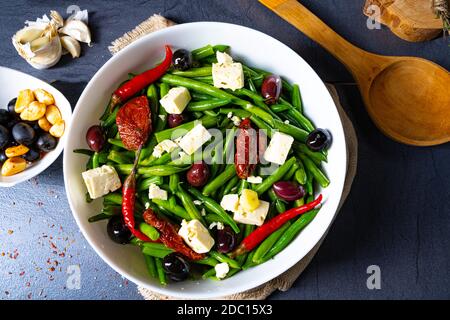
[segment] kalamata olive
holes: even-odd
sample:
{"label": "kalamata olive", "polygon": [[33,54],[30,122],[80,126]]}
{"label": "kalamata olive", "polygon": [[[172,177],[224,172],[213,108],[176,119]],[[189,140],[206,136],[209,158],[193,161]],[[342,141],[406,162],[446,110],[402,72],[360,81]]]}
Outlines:
{"label": "kalamata olive", "polygon": [[4,126],[2,125],[0,125],[0,149],[2,149],[6,146],[7,146],[11,139],[9,130]]}
{"label": "kalamata olive", "polygon": [[29,145],[33,143],[34,142],[36,137],[36,133],[34,129],[28,124],[23,122],[18,122],[12,129],[12,135],[14,139],[17,143],[25,145]]}
{"label": "kalamata olive", "polygon": [[4,152],[2,151],[0,151],[0,164],[2,164],[8,159]]}
{"label": "kalamata olive", "polygon": [[273,189],[276,195],[283,200],[288,201],[294,201],[301,198],[305,195],[305,191],[303,187],[304,186],[299,185],[294,182],[290,181],[279,181],[273,184]]}
{"label": "kalamata olive", "polygon": [[281,78],[277,75],[270,75],[266,76],[262,84],[261,91],[262,96],[264,97],[267,104],[275,104],[277,101],[281,93],[282,87],[282,83]]}
{"label": "kalamata olive", "polygon": [[178,126],[185,122],[185,119],[183,115],[181,114],[169,114],[168,117],[167,122],[168,120],[168,126],[171,128],[177,127]]}
{"label": "kalamata olive", "polygon": [[163,268],[170,278],[175,281],[182,281],[186,279],[189,275],[190,269],[189,263],[179,254],[174,252],[167,255],[163,258]]}
{"label": "kalamata olive", "polygon": [[56,148],[57,142],[56,138],[51,135],[48,133],[43,133],[43,134],[39,136],[36,142],[36,145],[38,149],[44,152],[49,152]]}
{"label": "kalamata olive", "polygon": [[113,215],[108,222],[107,227],[107,233],[111,240],[117,243],[122,244],[126,244],[130,241],[131,237],[131,232],[127,226],[124,223],[123,219],[121,215]]}
{"label": "kalamata olive", "polygon": [[217,251],[221,252],[222,253],[227,253],[231,251],[235,248],[236,244],[237,241],[235,232],[228,226],[226,226],[222,229],[218,229],[216,233],[216,240]]}
{"label": "kalamata olive", "polygon": [[320,151],[328,147],[331,143],[332,138],[330,133],[328,130],[322,129],[319,128],[311,132],[308,136],[306,140],[306,144],[309,149],[313,151]]}
{"label": "kalamata olive", "polygon": [[29,149],[29,151],[24,155],[21,157],[23,158],[27,161],[30,162],[34,162],[40,159],[41,154],[40,153],[40,152],[33,149]]}
{"label": "kalamata olive", "polygon": [[183,49],[177,49],[173,54],[172,60],[174,68],[181,71],[186,70],[192,67],[193,59],[191,52],[187,50]]}
{"label": "kalamata olive", "polygon": [[94,125],[89,128],[86,134],[86,141],[90,149],[96,152],[100,152],[103,148],[106,141],[105,135],[102,128],[98,125]]}
{"label": "kalamata olive", "polygon": [[11,114],[16,114],[15,110],[15,106],[17,99],[18,98],[14,98],[10,100],[8,104],[7,109]]}
{"label": "kalamata olive", "polygon": [[187,175],[186,175],[188,183],[193,186],[198,187],[204,186],[207,182],[209,178],[210,173],[208,165],[203,161],[195,163],[194,163],[188,171],[187,170]]}
{"label": "kalamata olive", "polygon": [[0,109],[0,125],[4,125],[8,123],[12,118],[12,116],[8,110],[4,109]]}

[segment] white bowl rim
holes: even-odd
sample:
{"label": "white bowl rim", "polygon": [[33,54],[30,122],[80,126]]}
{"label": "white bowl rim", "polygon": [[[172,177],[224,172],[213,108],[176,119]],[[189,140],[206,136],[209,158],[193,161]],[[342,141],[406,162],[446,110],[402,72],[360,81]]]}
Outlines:
{"label": "white bowl rim", "polygon": [[[82,226],[79,215],[75,214],[74,206],[68,192],[69,188],[67,176],[69,168],[67,162],[68,152],[65,152],[63,162],[64,179],[67,196],[72,213],[82,233],[95,252],[112,268],[118,273],[138,285],[160,294],[182,299],[184,298],[191,299],[200,299],[217,298],[242,292],[258,287],[277,277],[288,270],[306,256],[326,235],[337,213],[344,185],[344,178],[340,183],[337,187],[339,191],[339,200],[334,202],[337,204],[331,209],[334,213],[327,223],[327,227],[323,230],[322,234],[315,237],[314,241],[310,241],[307,247],[305,255],[297,260],[293,258],[290,262],[275,270],[269,275],[262,276],[257,280],[247,282],[240,287],[238,291],[228,288],[221,288],[220,293],[207,293],[199,292],[194,295],[181,291],[171,290],[161,286],[149,284],[139,280],[126,271],[115,265],[115,263],[95,245],[93,240],[89,234]],[[249,31],[258,33],[273,40],[283,47],[297,56],[310,70],[315,75],[320,79],[321,84],[324,88],[335,106],[334,102],[324,84],[312,67],[297,53],[282,42],[271,36],[255,29],[236,24],[221,22],[203,21],[178,24],[146,35],[130,44],[110,58],[95,74],[91,79],[83,91],[74,110],[73,115],[74,119],[80,110],[79,105],[103,71],[109,67],[115,59],[127,54],[134,46],[143,41],[147,41],[153,37],[159,35],[194,25],[205,27],[216,25],[221,25],[225,27],[245,29]],[[343,161],[345,164],[344,173],[344,177],[347,169],[347,146],[344,138],[343,144],[345,149],[343,153]],[[344,133],[342,125],[342,120],[339,127],[340,131],[332,134],[344,137]],[[323,204],[328,200],[325,198]],[[66,142],[67,145],[69,139]]]}
{"label": "white bowl rim", "polygon": [[63,93],[47,82],[38,78],[21,71],[6,67],[0,65],[0,73],[4,70],[19,74],[25,78],[31,78],[35,81],[42,83],[42,86],[51,87],[53,91],[60,95],[60,97],[64,100],[62,106],[61,104],[57,105],[61,112],[67,116],[64,118],[65,124],[65,131],[63,136],[59,140],[56,148],[48,153],[36,163],[32,165],[33,168],[39,166],[40,169],[31,174],[27,171],[29,167],[24,171],[10,177],[13,178],[18,178],[8,182],[0,181],[0,187],[4,187],[7,188],[12,187],[29,180],[41,174],[57,160],[64,149],[66,136],[69,131],[68,128],[70,128],[72,112],[71,104],[70,103]]}

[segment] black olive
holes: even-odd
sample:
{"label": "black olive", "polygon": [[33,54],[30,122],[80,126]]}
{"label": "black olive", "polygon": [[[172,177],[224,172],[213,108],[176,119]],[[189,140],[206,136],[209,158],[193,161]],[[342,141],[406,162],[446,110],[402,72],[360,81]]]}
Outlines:
{"label": "black olive", "polygon": [[189,276],[190,268],[189,264],[180,254],[176,253],[170,253],[163,258],[163,267],[165,271],[168,275],[171,280],[175,281],[183,281]]}
{"label": "black olive", "polygon": [[191,52],[187,50],[183,49],[179,49],[174,52],[172,59],[173,65],[175,69],[183,71],[188,69],[192,67],[193,59]]}
{"label": "black olive", "polygon": [[4,152],[2,151],[0,151],[0,164],[2,164],[8,159]]}
{"label": "black olive", "polygon": [[34,162],[40,159],[40,152],[32,149],[28,149],[30,150],[24,155],[21,157],[23,158],[27,161],[30,162]]}
{"label": "black olive", "polygon": [[15,141],[20,144],[26,145],[30,145],[34,142],[36,137],[36,133],[34,129],[28,124],[23,122],[18,122],[12,129],[12,135]]}
{"label": "black olive", "polygon": [[2,125],[0,125],[0,149],[2,149],[10,143],[11,139],[9,130],[4,126]]}
{"label": "black olive", "polygon": [[218,229],[216,233],[216,240],[217,251],[221,252],[222,253],[227,253],[233,250],[236,245],[237,241],[235,232],[228,226],[226,226],[222,229]]}
{"label": "black olive", "polygon": [[12,114],[18,115],[17,114],[15,111],[15,106],[17,99],[18,98],[13,98],[13,99],[9,101],[7,108],[8,111]]}
{"label": "black olive", "polygon": [[7,124],[12,118],[12,115],[5,109],[0,109],[0,124],[3,125]]}
{"label": "black olive", "polygon": [[319,128],[311,132],[308,136],[306,140],[306,144],[309,149],[313,151],[320,151],[326,148],[328,148],[331,143],[332,138],[331,135],[328,130],[322,129]]}
{"label": "black olive", "polygon": [[116,215],[111,217],[107,225],[107,231],[108,235],[112,241],[113,241],[120,244],[125,244],[129,243],[130,240],[132,235],[130,230],[129,229],[125,224],[121,215]]}
{"label": "black olive", "polygon": [[36,145],[38,149],[44,152],[49,152],[56,148],[57,143],[57,139],[48,133],[45,133],[38,137],[38,138],[36,142]]}

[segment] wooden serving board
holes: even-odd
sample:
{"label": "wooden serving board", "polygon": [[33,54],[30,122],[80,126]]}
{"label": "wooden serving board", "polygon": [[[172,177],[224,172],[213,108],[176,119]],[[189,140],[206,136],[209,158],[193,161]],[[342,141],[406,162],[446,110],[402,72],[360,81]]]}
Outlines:
{"label": "wooden serving board", "polygon": [[373,14],[369,7],[374,4],[380,8],[380,15],[377,21],[389,27],[394,34],[407,41],[413,42],[417,42],[430,40],[436,37],[442,32],[443,26],[442,20],[435,15],[432,8],[432,0],[366,0],[364,8],[364,14],[371,17]]}

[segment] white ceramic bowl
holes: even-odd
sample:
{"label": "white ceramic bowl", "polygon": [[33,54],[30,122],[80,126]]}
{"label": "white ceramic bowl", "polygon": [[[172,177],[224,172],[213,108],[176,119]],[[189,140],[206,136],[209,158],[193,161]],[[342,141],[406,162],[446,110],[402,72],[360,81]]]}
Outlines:
{"label": "white ceramic bowl", "polygon": [[[160,293],[180,298],[198,299],[219,297],[244,291],[261,285],[287,270],[306,255],[322,237],[329,227],[335,214],[341,197],[346,171],[346,148],[342,125],[336,108],[331,97],[324,84],[310,66],[292,50],[272,37],[252,29],[232,24],[209,22],[198,22],[174,26],[146,36],[127,47],[108,61],[96,74],[88,84],[80,98],[74,111],[73,120],[77,125],[71,127],[65,147],[64,162],[64,175],[67,194],[74,216],[83,233],[96,252],[113,268],[122,275],[139,285]],[[137,248],[115,244],[108,237],[106,231],[106,222],[88,223],[88,217],[99,212],[102,200],[87,205],[84,196],[86,191],[80,174],[85,169],[86,157],[74,154],[69,150],[86,147],[84,140],[86,131],[100,117],[113,91],[129,72],[140,72],[152,66],[163,57],[165,44],[169,44],[176,48],[194,49],[209,44],[227,44],[231,46],[232,56],[253,66],[268,70],[286,77],[289,81],[300,85],[305,112],[318,127],[328,128],[333,136],[333,144],[329,151],[328,162],[324,167],[331,181],[330,185],[323,193],[326,200],[320,212],[292,243],[272,260],[249,270],[240,272],[234,276],[223,281],[187,281],[180,283],[172,283],[164,287],[159,285],[158,281],[148,276],[143,257]]]}
{"label": "white ceramic bowl", "polygon": [[20,90],[27,89],[36,89],[40,88],[44,89],[53,95],[55,99],[55,103],[60,110],[63,118],[66,124],[66,130],[64,135],[60,139],[56,148],[52,151],[48,153],[40,160],[32,164],[24,171],[15,175],[6,177],[0,175],[0,187],[10,187],[30,179],[38,175],[50,166],[56,160],[63,150],[70,122],[72,112],[71,105],[62,93],[49,84],[41,80],[34,77],[18,71],[4,67],[0,67],[0,88],[2,88],[0,94],[0,108],[6,108],[9,101],[17,96]]}

